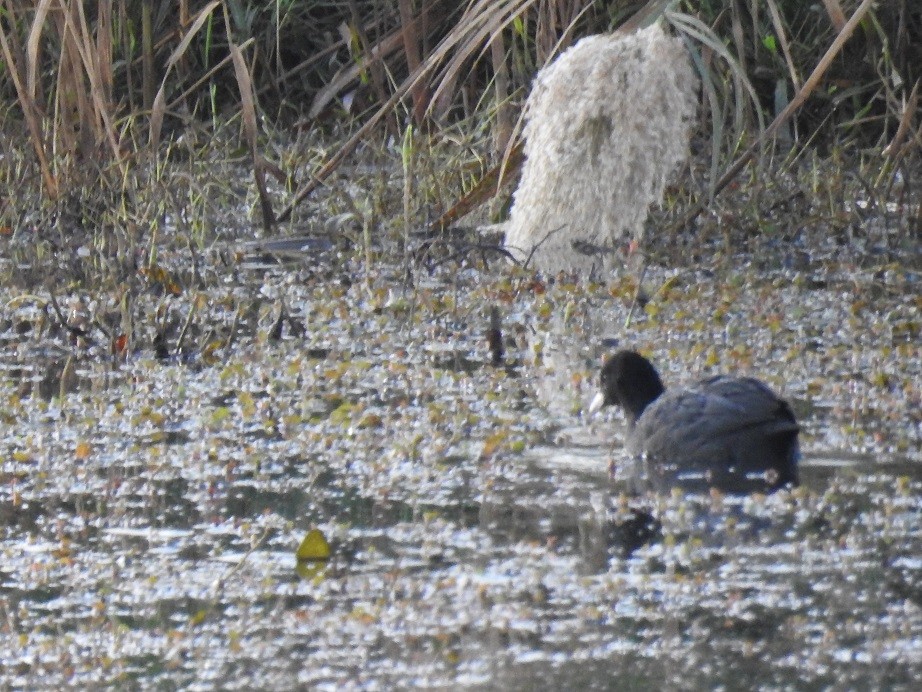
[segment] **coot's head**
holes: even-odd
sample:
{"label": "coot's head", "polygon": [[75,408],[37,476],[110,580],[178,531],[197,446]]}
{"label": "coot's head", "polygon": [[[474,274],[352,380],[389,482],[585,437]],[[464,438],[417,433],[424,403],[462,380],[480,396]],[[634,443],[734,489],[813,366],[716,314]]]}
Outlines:
{"label": "coot's head", "polygon": [[593,413],[604,406],[615,405],[622,407],[631,421],[635,422],[650,403],[660,396],[665,390],[657,371],[648,360],[636,352],[624,350],[618,352],[608,359],[601,371],[600,382],[601,390],[590,404],[589,412]]}

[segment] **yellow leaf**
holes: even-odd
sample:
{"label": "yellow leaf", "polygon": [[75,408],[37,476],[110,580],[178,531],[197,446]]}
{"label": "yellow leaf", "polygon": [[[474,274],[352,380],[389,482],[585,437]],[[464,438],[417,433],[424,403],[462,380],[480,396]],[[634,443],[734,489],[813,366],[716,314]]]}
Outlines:
{"label": "yellow leaf", "polygon": [[144,423],[149,423],[155,426],[162,426],[166,420],[165,414],[149,409],[143,409],[137,416],[133,417],[133,423],[136,425],[140,425]]}
{"label": "yellow leaf", "polygon": [[241,407],[244,419],[250,419],[255,415],[256,411],[255,401],[249,392],[239,391],[237,397]]}
{"label": "yellow leaf", "polygon": [[480,456],[481,460],[490,458],[502,444],[508,436],[508,432],[505,430],[500,430],[487,438],[484,443]]}
{"label": "yellow leaf", "polygon": [[296,557],[298,561],[320,561],[329,559],[331,552],[330,545],[322,532],[318,529],[312,529],[305,536],[296,552]]}
{"label": "yellow leaf", "polygon": [[870,383],[875,386],[879,388],[885,388],[889,386],[890,380],[889,376],[885,372],[877,371],[871,375],[870,379]]}
{"label": "yellow leaf", "polygon": [[229,650],[234,653],[239,653],[243,652],[242,639],[240,632],[235,630],[230,632],[228,636],[228,642]]}
{"label": "yellow leaf", "polygon": [[79,442],[76,447],[75,452],[75,456],[77,460],[83,461],[89,458],[92,450],[91,446],[86,442]]}
{"label": "yellow leaf", "polygon": [[215,358],[217,353],[224,345],[222,341],[214,338],[213,340],[209,341],[202,350],[202,358]]}
{"label": "yellow leaf", "polygon": [[676,274],[665,281],[659,289],[657,293],[665,293],[673,289],[679,283],[680,275]]}
{"label": "yellow leaf", "polygon": [[227,406],[219,406],[214,409],[211,418],[211,424],[213,425],[221,423],[231,417],[232,412]]}
{"label": "yellow leaf", "polygon": [[335,382],[340,379],[348,367],[346,363],[340,363],[335,366],[326,369],[323,374],[324,379],[330,382]]}
{"label": "yellow leaf", "polygon": [[284,414],[281,418],[282,423],[288,426],[293,426],[298,425],[304,422],[304,417],[296,413],[290,413]]}
{"label": "yellow leaf", "polygon": [[348,422],[350,417],[350,413],[353,409],[353,405],[347,401],[342,403],[335,409],[331,412],[329,418],[331,422],[340,424]]}
{"label": "yellow leaf", "polygon": [[719,363],[719,359],[716,348],[711,348],[706,356],[705,365],[709,367],[713,367]]}
{"label": "yellow leaf", "polygon": [[221,372],[219,376],[222,382],[234,377],[246,374],[242,363],[237,362],[226,366]]}

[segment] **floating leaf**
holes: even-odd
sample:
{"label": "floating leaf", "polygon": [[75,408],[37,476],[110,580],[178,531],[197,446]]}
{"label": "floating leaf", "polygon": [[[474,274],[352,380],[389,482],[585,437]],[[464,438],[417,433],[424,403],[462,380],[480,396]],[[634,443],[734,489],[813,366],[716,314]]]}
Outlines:
{"label": "floating leaf", "polygon": [[296,557],[299,562],[308,561],[321,561],[329,559],[331,553],[331,549],[329,544],[323,533],[318,529],[311,529],[305,536],[296,552]]}
{"label": "floating leaf", "polygon": [[366,413],[359,421],[357,424],[357,428],[376,428],[381,426],[383,422],[381,416],[374,413]]}
{"label": "floating leaf", "polygon": [[212,413],[210,424],[214,425],[219,424],[231,417],[232,412],[227,406],[218,406]]}
{"label": "floating leaf", "polygon": [[667,279],[660,287],[657,291],[657,295],[665,296],[667,294],[674,288],[679,284],[680,275],[676,274]]}
{"label": "floating leaf", "polygon": [[500,430],[488,437],[484,442],[482,450],[481,449],[480,459],[483,460],[490,458],[504,442],[508,435],[508,431],[504,430]]}
{"label": "floating leaf", "polygon": [[353,408],[353,403],[346,401],[342,403],[335,409],[331,412],[329,418],[331,422],[341,424],[349,422],[351,412]]}
{"label": "floating leaf", "polygon": [[766,323],[769,329],[772,334],[776,334],[781,331],[783,324],[782,318],[780,313],[773,313],[768,316]]}
{"label": "floating leaf", "polygon": [[243,363],[239,362],[234,363],[229,365],[222,370],[219,376],[222,382],[236,376],[249,376],[250,373],[245,372]]}
{"label": "floating leaf", "polygon": [[112,341],[111,350],[113,355],[123,356],[126,354],[128,339],[126,334],[123,333],[116,336]]}
{"label": "floating leaf", "polygon": [[239,401],[244,419],[250,419],[255,415],[256,411],[255,401],[249,392],[241,391],[237,395],[238,401]]}
{"label": "floating leaf", "polygon": [[182,289],[178,283],[168,271],[156,264],[144,268],[139,269],[139,273],[151,283],[160,285],[163,289],[172,294],[177,296],[182,294]]}
{"label": "floating leaf", "polygon": [[144,423],[149,423],[155,426],[161,426],[166,422],[166,417],[163,413],[149,409],[144,409],[137,416],[133,417],[133,425],[138,426]]}
{"label": "floating leaf", "polygon": [[325,369],[323,373],[323,378],[329,382],[334,383],[338,381],[346,371],[348,368],[348,363],[341,362],[330,368]]}
{"label": "floating leaf", "polygon": [[242,638],[240,631],[236,630],[232,630],[228,635],[228,644],[229,650],[233,653],[238,654],[243,651]]}
{"label": "floating leaf", "polygon": [[709,367],[716,366],[719,362],[719,357],[716,348],[711,348],[708,352],[705,361],[705,365]]}
{"label": "floating leaf", "polygon": [[213,339],[206,343],[202,350],[202,358],[205,359],[209,362],[216,362],[218,352],[224,347],[224,342],[218,339]]}
{"label": "floating leaf", "polygon": [[873,373],[872,373],[869,379],[870,383],[877,387],[882,388],[887,388],[890,384],[890,379],[886,372],[878,371]]}

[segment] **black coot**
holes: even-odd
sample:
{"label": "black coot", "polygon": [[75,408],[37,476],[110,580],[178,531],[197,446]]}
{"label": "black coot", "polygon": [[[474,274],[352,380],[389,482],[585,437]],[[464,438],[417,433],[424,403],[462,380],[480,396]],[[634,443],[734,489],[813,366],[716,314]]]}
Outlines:
{"label": "black coot", "polygon": [[607,361],[601,370],[601,391],[589,407],[591,413],[606,405],[618,405],[625,410],[630,426],[626,444],[635,467],[626,474],[637,490],[653,489],[661,493],[675,486],[694,491],[702,491],[712,487],[731,493],[766,492],[797,483],[798,426],[789,405],[757,379],[719,376],[701,381],[685,389],[666,391],[653,365],[644,357],[633,351],[619,351]]}

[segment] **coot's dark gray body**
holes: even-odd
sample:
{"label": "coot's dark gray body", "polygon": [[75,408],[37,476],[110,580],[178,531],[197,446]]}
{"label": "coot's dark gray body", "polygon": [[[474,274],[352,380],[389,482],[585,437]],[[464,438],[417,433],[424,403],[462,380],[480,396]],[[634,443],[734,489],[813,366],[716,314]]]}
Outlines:
{"label": "coot's dark gray body", "polygon": [[626,442],[635,468],[627,469],[628,480],[639,489],[650,488],[662,492],[676,486],[695,491],[702,491],[712,487],[731,493],[766,492],[796,484],[799,453],[797,438],[799,428],[788,404],[773,393],[764,383],[752,378],[714,377],[680,390],[666,391],[652,365],[636,352],[620,351],[603,366],[601,379],[602,391],[593,404],[593,409],[610,404],[624,407],[631,427]]}

